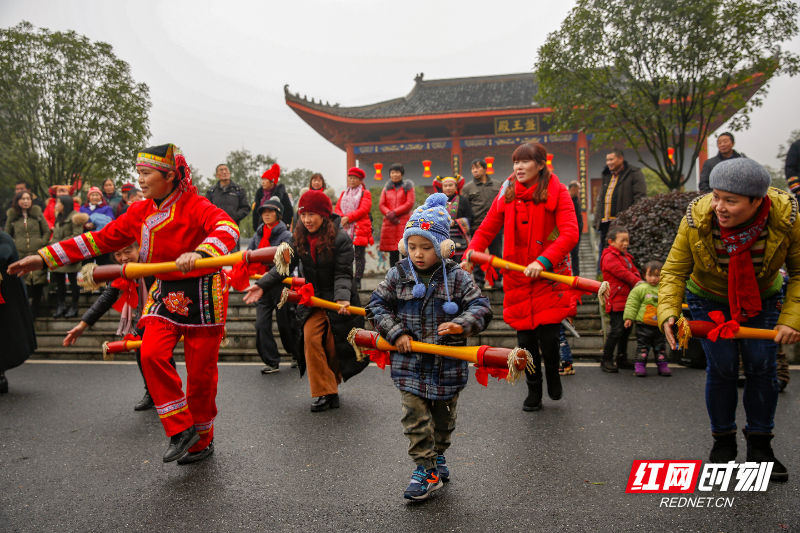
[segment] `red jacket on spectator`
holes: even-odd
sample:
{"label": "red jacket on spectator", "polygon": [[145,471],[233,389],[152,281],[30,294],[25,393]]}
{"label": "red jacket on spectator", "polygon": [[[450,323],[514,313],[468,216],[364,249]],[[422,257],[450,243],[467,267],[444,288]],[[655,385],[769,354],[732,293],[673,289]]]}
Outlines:
{"label": "red jacket on spectator", "polygon": [[[413,183],[409,180],[404,180],[399,183],[388,181],[381,194],[379,206],[384,217],[381,229],[380,240],[380,251],[392,252],[397,251],[398,242],[402,239],[406,224],[410,218],[415,201],[415,191]],[[397,222],[393,223],[387,215],[392,211],[396,217]]]}
{"label": "red jacket on spectator", "polygon": [[342,203],[342,198],[346,191],[342,192],[334,210],[335,213],[341,216],[347,216],[349,223],[355,225],[355,230],[353,240],[353,246],[368,246],[374,243],[372,231],[372,224],[369,216],[372,206],[371,192],[362,185],[363,189],[361,198],[358,208],[348,213],[343,213],[341,209]]}
{"label": "red jacket on spectator", "polygon": [[638,270],[634,265],[634,259],[632,255],[626,252],[622,252],[613,246],[609,246],[603,250],[601,262],[601,269],[604,281],[609,283],[610,292],[606,300],[606,312],[624,311],[626,302],[631,289],[642,280]]}
{"label": "red jacket on spectator", "polygon": [[[507,204],[504,195],[507,187],[515,185],[510,178],[503,185],[482,223],[473,236],[468,248],[483,253],[502,227],[505,231],[503,259],[526,266],[534,261],[539,260],[547,270],[561,274],[571,275],[567,258],[570,251],[578,242],[579,234],[573,203],[565,187],[555,175],[551,173],[547,200],[537,205],[532,201],[523,201],[518,198]],[[542,279],[533,280],[522,273],[506,271],[503,279],[504,295],[503,316],[506,323],[516,330],[532,330],[542,324],[558,324],[568,316],[573,305],[573,291],[565,285]]]}

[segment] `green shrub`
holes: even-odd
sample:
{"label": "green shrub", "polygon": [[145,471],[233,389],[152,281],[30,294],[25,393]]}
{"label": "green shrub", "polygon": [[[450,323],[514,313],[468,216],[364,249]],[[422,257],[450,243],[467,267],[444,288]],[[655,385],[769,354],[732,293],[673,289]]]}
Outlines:
{"label": "green shrub", "polygon": [[618,216],[612,225],[623,225],[629,230],[630,242],[628,250],[633,256],[637,267],[641,270],[643,265],[652,260],[665,262],[675,239],[681,221],[685,214],[688,203],[701,194],[695,191],[689,192],[674,191],[669,193],[646,198],[641,200]]}

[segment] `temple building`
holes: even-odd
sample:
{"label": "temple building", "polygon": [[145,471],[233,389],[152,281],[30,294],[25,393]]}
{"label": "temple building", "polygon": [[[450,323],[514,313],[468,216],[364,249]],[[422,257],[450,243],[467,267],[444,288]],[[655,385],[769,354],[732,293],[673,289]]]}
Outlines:
{"label": "temple building", "polygon": [[[369,105],[348,107],[293,95],[285,85],[285,102],[308,124],[323,137],[347,153],[347,168],[358,165],[368,173],[364,184],[369,188],[381,186],[389,179],[388,168],[392,163],[401,162],[406,170],[405,177],[431,190],[432,178],[438,175],[463,174],[467,180],[471,179],[470,164],[473,159],[483,158],[490,162],[494,179],[506,179],[512,172],[511,155],[519,144],[527,142],[543,143],[549,154],[553,171],[565,185],[574,180],[581,184],[583,209],[591,213],[593,199],[597,197],[608,147],[592,147],[591,136],[581,132],[551,131],[548,119],[550,109],[536,104],[537,84],[534,73],[434,80],[423,80],[423,74],[416,75],[414,88],[407,96]],[[638,159],[633,149],[627,149],[626,160],[638,166]],[[694,168],[686,189],[696,189],[696,172]],[[708,155],[702,152],[698,168]]]}

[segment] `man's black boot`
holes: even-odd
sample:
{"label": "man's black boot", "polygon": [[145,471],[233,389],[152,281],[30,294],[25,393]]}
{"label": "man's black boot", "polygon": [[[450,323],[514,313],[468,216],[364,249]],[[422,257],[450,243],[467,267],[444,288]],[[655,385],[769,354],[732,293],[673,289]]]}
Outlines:
{"label": "man's black boot", "polygon": [[729,432],[718,434],[711,433],[715,441],[710,453],[709,458],[709,463],[727,463],[731,461],[736,461],[737,453],[736,431],[734,430]]}
{"label": "man's black boot", "polygon": [[746,462],[772,462],[773,466],[769,481],[778,482],[784,482],[788,481],[788,472],[784,465],[774,457],[774,453],[771,447],[771,441],[775,436],[770,433],[763,433],[749,432],[743,429],[743,432],[747,441]]}
{"label": "man's black boot", "polygon": [[175,461],[186,454],[188,449],[195,445],[200,439],[194,426],[191,427],[171,437],[169,446],[163,458],[164,463]]}

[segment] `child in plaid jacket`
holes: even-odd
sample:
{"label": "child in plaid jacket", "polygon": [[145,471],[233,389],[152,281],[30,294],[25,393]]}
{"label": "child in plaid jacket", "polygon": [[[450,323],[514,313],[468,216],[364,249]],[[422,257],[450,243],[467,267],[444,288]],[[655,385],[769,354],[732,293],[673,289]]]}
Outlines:
{"label": "child in plaid jacket", "polygon": [[412,214],[398,248],[408,256],[391,269],[373,294],[367,308],[367,317],[381,336],[400,350],[391,354],[391,376],[402,396],[404,432],[410,440],[409,454],[418,466],[404,495],[409,499],[423,499],[451,477],[443,454],[450,444],[450,437],[455,427],[458,394],[466,385],[469,373],[466,361],[410,351],[410,339],[427,343],[460,346],[466,345],[466,338],[485,330],[493,315],[488,299],[482,296],[471,275],[448,257],[455,246],[449,238],[450,218],[446,211],[446,195],[434,194]]}

